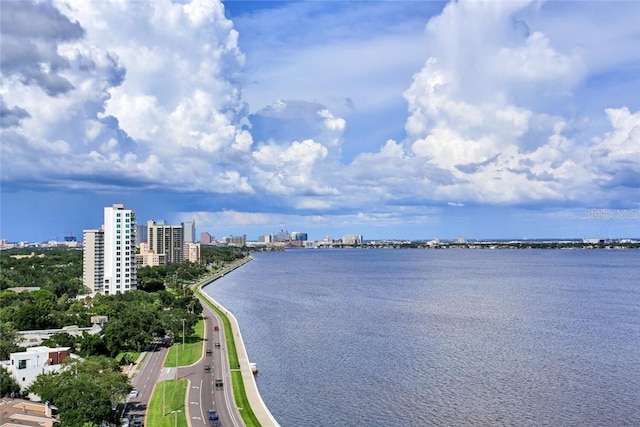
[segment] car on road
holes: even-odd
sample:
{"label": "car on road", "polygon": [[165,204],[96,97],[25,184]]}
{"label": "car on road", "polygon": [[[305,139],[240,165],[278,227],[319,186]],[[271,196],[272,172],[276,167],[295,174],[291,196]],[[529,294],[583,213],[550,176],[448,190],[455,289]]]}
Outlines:
{"label": "car on road", "polygon": [[219,327],[217,325],[215,326],[214,327],[214,331],[219,331]]}
{"label": "car on road", "polygon": [[130,425],[130,423],[129,418],[123,418],[119,421],[121,421],[121,426],[124,427],[129,427]]}
{"label": "car on road", "polygon": [[133,421],[132,426],[135,427],[143,427],[143,422],[142,418],[135,418]]}
{"label": "car on road", "polygon": [[206,354],[209,355],[213,354],[212,353],[212,349],[211,348],[207,348],[206,350]]}
{"label": "car on road", "polygon": [[223,387],[223,383],[222,379],[215,379],[215,386],[218,387]]}
{"label": "car on road", "polygon": [[216,342],[214,346],[216,347],[214,348],[220,348],[220,343],[218,342]]}
{"label": "car on road", "polygon": [[219,426],[220,424],[219,417],[216,411],[212,409],[211,408],[208,412],[208,417],[212,426]]}
{"label": "car on road", "polygon": [[211,370],[211,366],[209,364],[205,364],[204,367],[205,372],[210,372]]}
{"label": "car on road", "polygon": [[138,396],[138,390],[135,388],[133,388],[129,394],[130,399],[131,398],[134,398]]}

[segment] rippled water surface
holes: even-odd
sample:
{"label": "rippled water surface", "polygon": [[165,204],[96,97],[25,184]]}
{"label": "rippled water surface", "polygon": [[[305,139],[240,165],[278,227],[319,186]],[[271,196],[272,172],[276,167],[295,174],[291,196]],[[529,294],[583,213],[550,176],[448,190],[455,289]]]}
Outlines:
{"label": "rippled water surface", "polygon": [[640,426],[640,251],[485,250],[308,250],[256,254],[251,262],[204,289],[234,313],[240,323],[250,360],[257,362],[260,370],[257,381],[263,399],[282,427],[321,425],[344,426],[467,426],[502,425],[525,426]]}

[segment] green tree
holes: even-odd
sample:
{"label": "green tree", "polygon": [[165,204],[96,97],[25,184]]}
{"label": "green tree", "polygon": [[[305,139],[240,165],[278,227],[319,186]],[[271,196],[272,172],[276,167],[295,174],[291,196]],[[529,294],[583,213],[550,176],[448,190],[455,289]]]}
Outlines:
{"label": "green tree", "polygon": [[58,332],[53,334],[47,339],[42,342],[42,345],[50,347],[69,347],[75,350],[79,340],[78,338],[69,334],[65,332]]}
{"label": "green tree", "polygon": [[69,358],[65,361],[63,369],[59,372],[40,375],[27,390],[37,395],[43,400],[47,400],[59,408],[62,426],[79,426],[85,423],[94,423],[98,425],[103,421],[115,424],[118,420],[118,413],[111,410],[111,403],[122,401],[131,388],[128,378],[120,372],[118,365],[113,359],[102,357],[89,357],[83,361]]}
{"label": "green tree", "polygon": [[79,354],[84,357],[92,356],[105,355],[109,354],[107,347],[100,336],[96,334],[90,334],[84,331],[80,340],[79,345]]}
{"label": "green tree", "polygon": [[5,368],[0,366],[0,396],[6,397],[7,396],[20,396],[20,387],[19,385]]}
{"label": "green tree", "polygon": [[18,333],[11,323],[0,321],[0,360],[8,360],[10,357],[10,353],[15,351],[19,348],[16,344],[18,338]]}

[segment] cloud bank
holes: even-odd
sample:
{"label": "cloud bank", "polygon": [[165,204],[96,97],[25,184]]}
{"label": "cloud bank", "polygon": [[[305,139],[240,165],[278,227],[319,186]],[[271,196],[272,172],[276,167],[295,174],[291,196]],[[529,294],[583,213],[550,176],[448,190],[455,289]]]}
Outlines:
{"label": "cloud bank", "polygon": [[[134,2],[73,0],[45,2],[3,2],[0,99],[3,187],[11,189],[51,189],[75,191],[158,191],[203,194],[218,197],[245,197],[248,218],[265,219],[260,215],[282,211],[312,217],[337,215],[382,221],[391,214],[421,218],[431,206],[506,205],[570,205],[601,200],[601,205],[640,200],[640,105],[603,96],[610,103],[598,111],[576,110],[575,104],[581,93],[599,94],[594,78],[620,66],[620,59],[613,54],[609,65],[594,51],[608,48],[594,40],[587,47],[570,33],[549,32],[539,17],[563,15],[555,6],[528,1],[490,2],[462,1],[450,3],[424,23],[422,63],[404,89],[394,95],[406,105],[405,137],[380,141],[344,140],[350,120],[316,100],[284,98],[251,108],[243,98],[246,58],[240,47],[241,36],[220,2],[212,0]],[[340,64],[327,63],[328,48],[298,52],[302,57],[317,51],[310,81],[339,81]],[[283,84],[305,86],[305,76],[292,73],[300,64],[282,70]],[[639,33],[629,25],[616,29],[616,39],[624,46]],[[345,144],[379,149],[363,149],[347,162],[342,154]],[[333,41],[341,53],[358,43],[336,37]],[[397,46],[405,35],[381,39],[379,46]],[[640,88],[638,76],[627,75],[624,85]],[[367,76],[366,71],[350,63],[349,75]],[[341,102],[355,110],[350,93],[344,93]],[[589,22],[589,6],[575,20]],[[393,73],[392,64],[385,64],[377,73]],[[340,55],[340,63],[348,62],[348,55]],[[374,99],[377,87],[367,87]],[[622,4],[638,12],[637,5]],[[295,58],[294,44],[287,50]]]}

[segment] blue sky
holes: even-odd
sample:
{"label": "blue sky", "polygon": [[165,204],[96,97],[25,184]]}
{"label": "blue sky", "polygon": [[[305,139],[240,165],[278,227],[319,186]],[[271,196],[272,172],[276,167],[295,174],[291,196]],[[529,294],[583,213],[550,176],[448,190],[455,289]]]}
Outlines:
{"label": "blue sky", "polygon": [[197,230],[217,236],[246,234],[249,240],[279,230],[306,231],[311,239],[360,233],[366,238],[529,238],[640,237],[640,1],[468,1],[448,2],[393,1],[219,2],[211,0],[137,2],[100,0],[1,1],[1,239],[35,241],[61,237],[101,225],[103,207],[119,202],[136,211],[139,222],[161,218],[173,223],[195,218]]}

